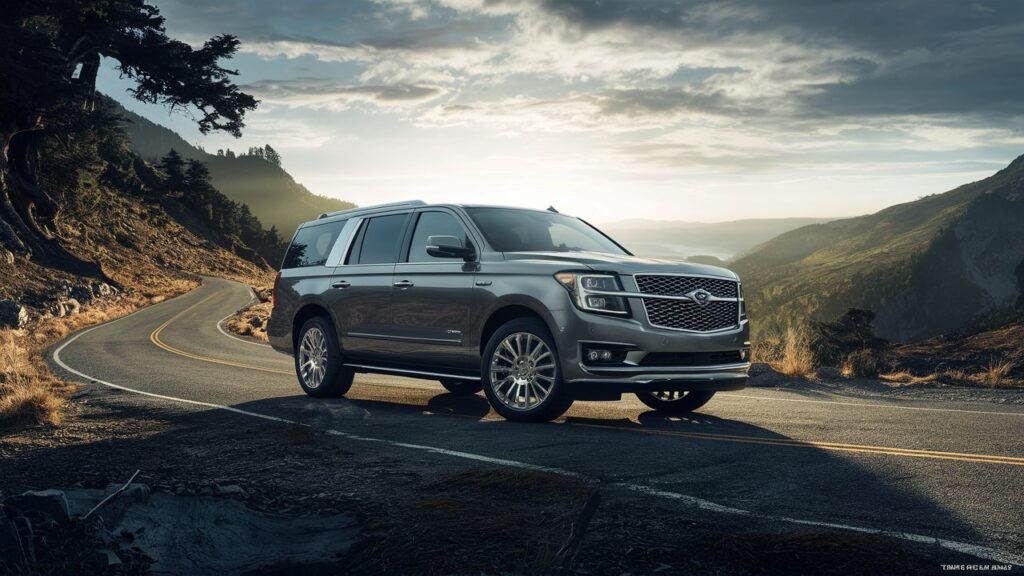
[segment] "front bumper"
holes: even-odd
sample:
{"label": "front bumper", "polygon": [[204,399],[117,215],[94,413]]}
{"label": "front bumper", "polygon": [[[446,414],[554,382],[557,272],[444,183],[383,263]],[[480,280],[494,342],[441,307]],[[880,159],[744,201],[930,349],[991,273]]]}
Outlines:
{"label": "front bumper", "polygon": [[[641,311],[634,309],[632,318],[610,317],[581,311],[573,307],[552,312],[557,324],[554,336],[562,361],[562,376],[576,397],[597,399],[612,398],[625,392],[680,390],[693,391],[721,391],[742,389],[746,384],[749,367],[749,323],[744,319],[735,330],[710,333],[691,333],[652,327],[645,322]],[[714,353],[742,351],[742,360],[706,365],[642,365],[645,355],[651,353]],[[599,348],[602,344],[629,350],[628,361],[613,366],[584,363],[582,350],[586,346]]]}

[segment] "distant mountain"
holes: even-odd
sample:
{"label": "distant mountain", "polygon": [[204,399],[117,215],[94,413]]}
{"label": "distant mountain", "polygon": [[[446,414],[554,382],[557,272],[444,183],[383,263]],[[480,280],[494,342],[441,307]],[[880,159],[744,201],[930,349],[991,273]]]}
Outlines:
{"label": "distant mountain", "polygon": [[689,259],[696,256],[709,257],[725,260],[783,233],[803,226],[832,220],[827,218],[781,218],[777,219],[749,219],[716,223],[634,219],[603,224],[599,227],[636,254],[643,256],[679,259]]}
{"label": "distant mountain", "polygon": [[869,308],[877,312],[876,326],[880,335],[901,342],[915,341],[960,328],[982,317],[1010,309],[1019,300],[1024,279],[1024,155],[989,178],[865,216],[803,227],[774,238],[733,261],[729,266],[743,278],[748,310],[756,329],[778,329],[801,322],[833,318],[849,307]]}
{"label": "distant mountain", "polygon": [[320,213],[351,208],[354,204],[337,199],[316,195],[294,180],[284,169],[262,158],[251,156],[238,156],[232,157],[210,154],[190,144],[173,131],[121,107],[120,113],[128,120],[125,128],[134,150],[146,160],[156,162],[173,148],[185,158],[202,160],[209,167],[213,185],[228,198],[248,205],[253,214],[267,227],[276,226],[282,236],[288,239],[300,223],[316,217]]}

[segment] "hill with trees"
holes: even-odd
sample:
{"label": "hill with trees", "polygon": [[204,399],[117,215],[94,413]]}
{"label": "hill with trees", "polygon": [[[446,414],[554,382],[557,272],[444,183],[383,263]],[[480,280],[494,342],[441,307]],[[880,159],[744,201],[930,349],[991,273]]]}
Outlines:
{"label": "hill with trees", "polygon": [[876,313],[875,327],[880,335],[898,342],[914,341],[946,333],[992,317],[1011,317],[1018,314],[1024,278],[1024,155],[993,176],[908,203],[896,205],[870,215],[802,227],[769,240],[729,264],[742,278],[752,323],[758,330],[775,331],[793,325],[836,318],[850,307],[869,309]]}
{"label": "hill with trees", "polygon": [[184,160],[199,160],[209,168],[211,184],[233,201],[247,205],[255,216],[266,225],[275,227],[287,240],[299,224],[316,217],[320,213],[353,208],[354,204],[333,198],[316,195],[297,182],[281,167],[281,155],[269,145],[249,148],[246,153],[237,153],[227,148],[210,153],[190,144],[173,131],[122,108],[121,113],[127,120],[125,128],[133,149],[146,160],[158,162],[173,148]]}

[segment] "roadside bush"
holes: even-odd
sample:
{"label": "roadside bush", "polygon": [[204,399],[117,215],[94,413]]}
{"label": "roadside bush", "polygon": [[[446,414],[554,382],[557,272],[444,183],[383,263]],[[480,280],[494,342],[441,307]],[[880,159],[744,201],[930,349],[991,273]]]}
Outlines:
{"label": "roadside bush", "polygon": [[865,348],[853,352],[848,355],[842,363],[842,372],[844,376],[862,378],[878,378],[880,374],[889,370],[891,366],[891,362],[887,353],[883,350]]}
{"label": "roadside bush", "polygon": [[[868,362],[871,355],[886,350],[889,345],[888,341],[874,335],[872,324],[876,314],[871,310],[851,308],[834,321],[814,323],[811,347],[815,362],[820,365],[828,365],[832,366],[843,365],[850,360],[852,355],[859,354],[852,362]],[[870,351],[872,354],[864,354],[863,351]]]}

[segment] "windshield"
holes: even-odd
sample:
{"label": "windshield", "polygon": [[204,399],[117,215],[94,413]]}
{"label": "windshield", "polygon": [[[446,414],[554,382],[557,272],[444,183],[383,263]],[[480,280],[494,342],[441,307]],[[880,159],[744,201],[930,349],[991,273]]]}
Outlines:
{"label": "windshield", "polygon": [[468,208],[468,213],[494,249],[501,252],[580,252],[584,251],[617,254],[627,254],[617,244],[593,227],[577,218],[550,212],[515,209],[493,208]]}

